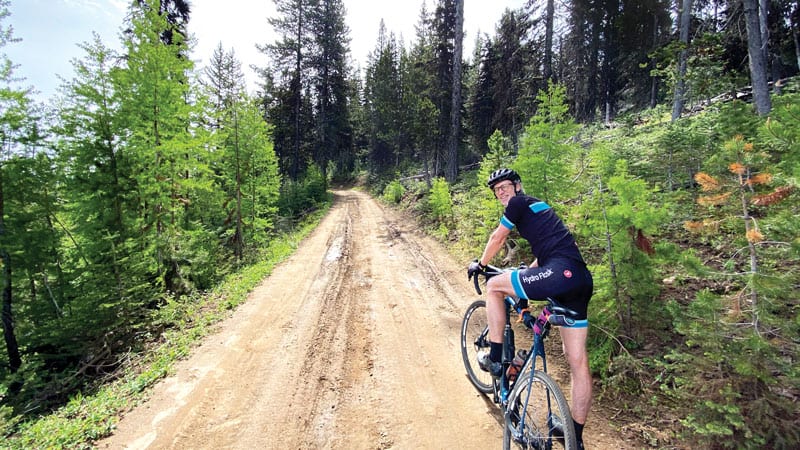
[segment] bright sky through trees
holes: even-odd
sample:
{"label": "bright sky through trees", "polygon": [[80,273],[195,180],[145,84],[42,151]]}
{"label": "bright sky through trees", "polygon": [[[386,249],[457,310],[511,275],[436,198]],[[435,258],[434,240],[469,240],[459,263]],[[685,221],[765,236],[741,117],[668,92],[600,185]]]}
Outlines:
{"label": "bright sky through trees", "polygon": [[[92,40],[92,32],[97,32],[105,44],[115,48],[119,46],[119,30],[126,12],[127,0],[11,0],[9,24],[14,27],[15,36],[23,41],[8,46],[5,50],[12,61],[18,65],[17,75],[26,78],[22,86],[34,86],[43,99],[52,96],[60,83],[58,77],[72,79],[71,59],[83,55],[77,44]],[[275,37],[266,19],[274,14],[274,4],[268,0],[192,0],[192,11],[189,28],[197,40],[193,58],[204,66],[220,41],[226,51],[233,48],[245,71],[249,86],[254,87],[256,81],[250,65],[262,66],[266,64],[265,56],[255,49],[255,43],[263,44],[274,41]],[[388,30],[403,38],[406,46],[413,40],[421,6],[424,1],[429,11],[433,11],[435,0],[344,0],[351,40],[350,46],[352,58],[363,68],[368,53],[374,49],[379,23],[382,18]],[[506,8],[515,9],[522,6],[526,0],[487,1],[483,0],[465,0],[465,58],[469,58],[478,32],[493,34],[495,26]]]}

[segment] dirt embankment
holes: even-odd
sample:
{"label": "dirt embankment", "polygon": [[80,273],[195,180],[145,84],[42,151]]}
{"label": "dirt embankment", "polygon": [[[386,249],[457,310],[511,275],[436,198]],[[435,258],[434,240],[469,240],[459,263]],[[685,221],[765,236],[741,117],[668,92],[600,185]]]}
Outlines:
{"label": "dirt embankment", "polygon": [[[364,193],[350,190],[335,192],[335,203],[318,228],[303,242],[294,256],[276,269],[233,316],[176,368],[176,373],[154,387],[151,399],[125,416],[113,436],[96,444],[98,448],[248,449],[289,448],[363,449],[370,448],[497,448],[502,444],[501,413],[491,400],[477,393],[465,376],[459,348],[460,320],[465,309],[476,296],[465,277],[465,262],[452,260],[440,245],[415,231],[415,224],[395,212],[384,208]],[[620,442],[616,432],[601,415],[594,411],[585,433],[590,448],[640,448]]]}

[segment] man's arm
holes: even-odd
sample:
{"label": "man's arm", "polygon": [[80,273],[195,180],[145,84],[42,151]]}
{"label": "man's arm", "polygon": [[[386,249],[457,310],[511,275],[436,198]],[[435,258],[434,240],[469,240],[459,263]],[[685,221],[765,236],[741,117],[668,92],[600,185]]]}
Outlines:
{"label": "man's arm", "polygon": [[484,266],[490,263],[492,259],[504,244],[511,230],[502,225],[499,225],[491,235],[479,260],[480,264]]}

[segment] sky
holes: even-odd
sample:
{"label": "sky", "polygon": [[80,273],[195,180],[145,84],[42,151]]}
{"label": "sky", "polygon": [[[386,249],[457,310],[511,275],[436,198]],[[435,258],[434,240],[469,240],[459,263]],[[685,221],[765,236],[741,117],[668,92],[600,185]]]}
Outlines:
{"label": "sky", "polygon": [[[43,101],[53,96],[61,82],[59,78],[73,79],[71,60],[84,58],[85,52],[77,45],[93,41],[93,33],[97,33],[104,45],[120,49],[120,33],[129,0],[10,0],[10,15],[0,25],[13,27],[13,35],[22,41],[8,44],[0,49],[17,67],[14,74],[23,78],[22,87],[32,86],[38,92],[36,97]],[[250,66],[266,67],[268,62],[267,57],[257,50],[255,46],[274,42],[277,38],[266,19],[275,16],[274,2],[270,0],[189,0],[192,8],[188,29],[196,40],[192,55],[199,69],[206,65],[215,48],[221,43],[226,52],[233,50],[236,57],[241,63],[250,91],[255,90],[257,79]],[[406,47],[413,41],[421,7],[424,1],[429,11],[433,10],[436,0],[343,0],[347,11],[346,22],[349,28],[351,57],[362,70],[366,65],[367,55],[375,48],[380,21],[384,20],[387,30],[403,37]],[[492,34],[504,10],[520,8],[528,0],[465,0],[465,23],[464,56],[470,56],[478,32]]]}

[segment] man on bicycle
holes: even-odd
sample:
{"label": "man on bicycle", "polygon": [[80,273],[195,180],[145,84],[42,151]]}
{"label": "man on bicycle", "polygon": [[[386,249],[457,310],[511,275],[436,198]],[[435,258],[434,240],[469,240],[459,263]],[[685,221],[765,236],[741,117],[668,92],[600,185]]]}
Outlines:
{"label": "man on bicycle", "polygon": [[523,299],[544,299],[549,296],[580,315],[574,326],[560,328],[564,352],[570,367],[571,375],[571,410],[578,439],[579,448],[583,448],[582,431],[591,406],[592,380],[589,368],[586,344],[588,331],[587,306],[593,291],[592,277],[570,232],[548,204],[523,193],[520,175],[511,169],[503,168],[493,172],[486,183],[505,208],[500,224],[491,235],[480,258],[469,265],[468,273],[469,279],[483,272],[492,259],[503,246],[511,231],[516,227],[520,235],[529,242],[532,252],[536,259],[527,269],[509,271],[489,279],[486,289],[490,350],[487,358],[479,362],[482,368],[497,378],[501,374],[503,331],[506,319],[504,297],[517,296]]}

